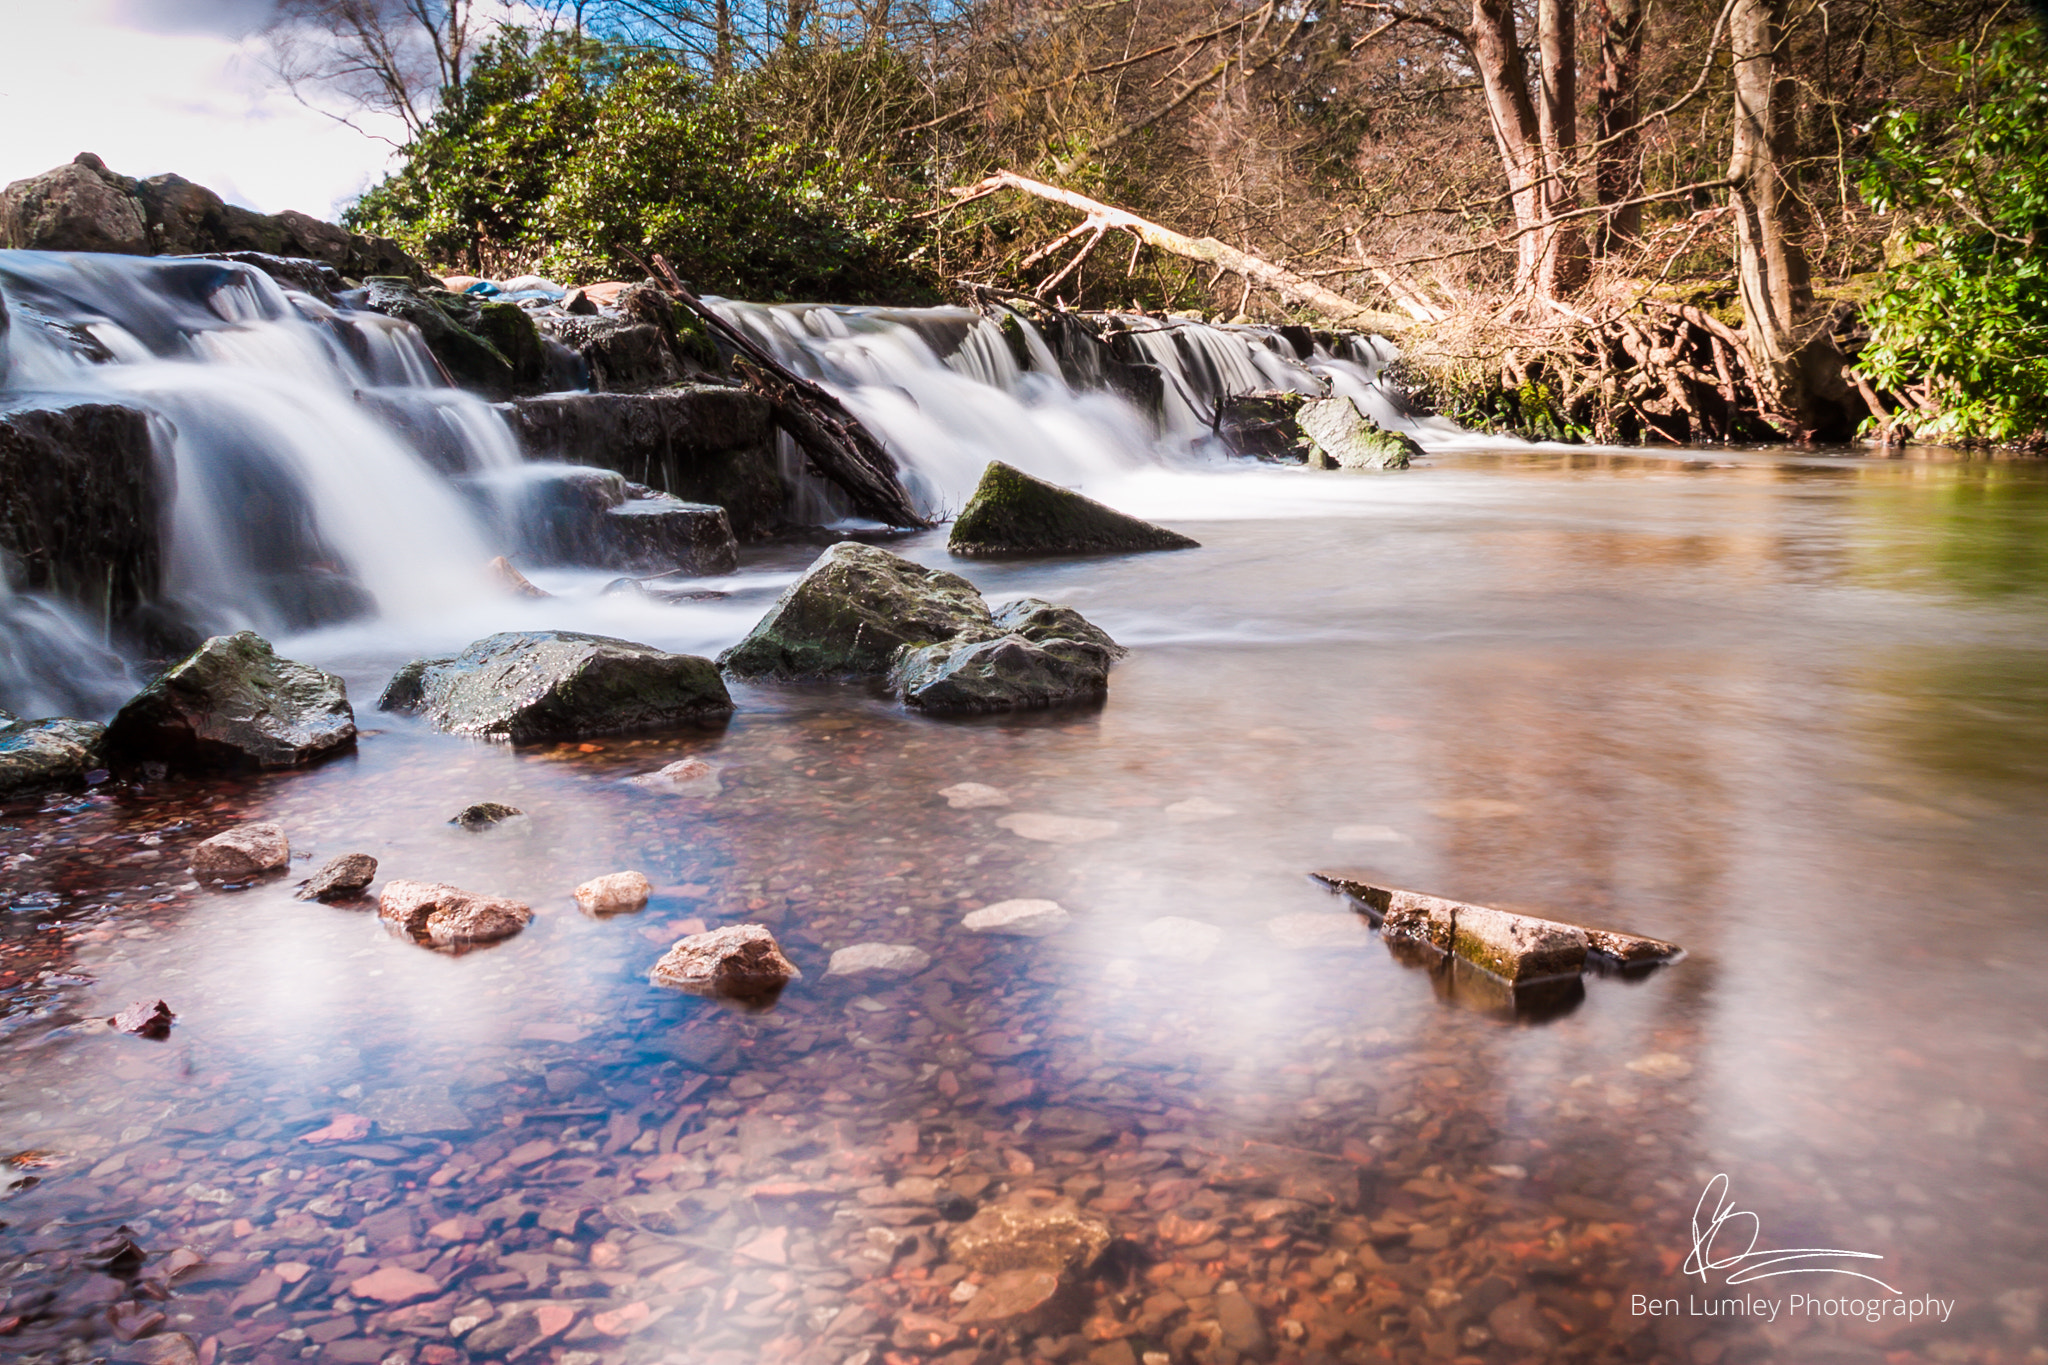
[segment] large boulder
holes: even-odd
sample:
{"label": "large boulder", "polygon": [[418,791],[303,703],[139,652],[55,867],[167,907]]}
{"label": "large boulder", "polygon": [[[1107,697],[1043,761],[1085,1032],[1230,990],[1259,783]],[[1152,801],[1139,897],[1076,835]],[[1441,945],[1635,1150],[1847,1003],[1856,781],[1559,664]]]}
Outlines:
{"label": "large boulder", "polygon": [[1130,516],[1074,492],[1035,477],[999,461],[991,461],[969,503],[955,522],[947,546],[951,553],[964,556],[1007,556],[1136,552],[1199,547],[1193,539]]}
{"label": "large boulder", "polygon": [[770,931],[759,924],[741,924],[680,938],[649,972],[652,983],[700,995],[744,999],[771,997],[790,981],[801,978],[802,972],[784,955]]}
{"label": "large boulder", "polygon": [[979,591],[968,580],[942,570],[929,569],[875,547],[848,541],[830,547],[781,596],[744,639],[721,655],[718,663],[734,676],[745,678],[810,679],[879,676],[888,672],[899,648],[995,638],[1000,633]]}
{"label": "large boulder", "polygon": [[150,415],[123,405],[42,397],[0,406],[0,549],[19,565],[16,586],[54,595],[122,619],[158,595],[172,492],[171,471],[156,460]]}
{"label": "large boulder", "polygon": [[441,731],[520,743],[657,729],[724,720],[734,710],[730,695],[711,661],[614,638],[571,632],[506,632],[474,642],[457,657],[412,661],[396,673],[380,699],[378,709],[420,715]]}
{"label": "large boulder", "polygon": [[1412,457],[1422,454],[1421,446],[1404,433],[1384,429],[1357,408],[1351,398],[1339,396],[1303,403],[1295,418],[1308,443],[1308,462],[1312,468],[1336,468],[1369,470],[1407,468]]}
{"label": "large boulder", "polygon": [[146,255],[153,251],[142,205],[120,178],[110,174],[98,157],[86,152],[70,163],[7,186],[0,194],[0,246],[24,249]]}
{"label": "large boulder", "polygon": [[317,668],[279,657],[268,642],[251,631],[210,638],[124,705],[107,729],[108,756],[119,763],[161,762],[176,770],[253,768],[269,770],[304,766],[354,749],[358,733],[342,679]]}
{"label": "large boulder", "polygon": [[49,719],[26,722],[0,711],[0,800],[56,788],[82,785],[103,762],[104,725],[74,719]]}

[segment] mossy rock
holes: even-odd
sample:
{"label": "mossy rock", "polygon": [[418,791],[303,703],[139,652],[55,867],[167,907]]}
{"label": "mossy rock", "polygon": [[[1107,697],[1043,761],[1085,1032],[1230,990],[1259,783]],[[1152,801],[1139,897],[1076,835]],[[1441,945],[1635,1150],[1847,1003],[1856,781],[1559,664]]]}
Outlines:
{"label": "mossy rock", "polygon": [[955,555],[977,557],[1139,552],[1199,547],[1193,539],[1128,515],[996,460],[989,464],[973,496],[953,526],[947,549]]}
{"label": "mossy rock", "polygon": [[106,751],[118,763],[162,762],[178,770],[239,769],[275,770],[304,766],[353,749],[358,735],[342,679],[309,665],[279,657],[266,640],[250,631],[210,638],[124,705],[106,730]]}
{"label": "mossy rock", "polygon": [[1421,447],[1407,434],[1384,429],[1360,411],[1352,400],[1343,396],[1311,401],[1302,405],[1295,419],[1310,444],[1309,462],[1312,467],[1375,470],[1407,468],[1412,457],[1422,454]]}
{"label": "mossy rock", "polygon": [[781,596],[744,639],[720,656],[719,664],[734,676],[745,678],[816,679],[879,676],[886,674],[897,651],[903,647],[993,638],[1000,633],[979,591],[965,579],[942,570],[932,570],[875,547],[844,541],[825,551]]}
{"label": "mossy rock", "polygon": [[546,356],[534,320],[514,303],[489,303],[477,297],[436,288],[423,288],[402,276],[375,276],[364,281],[363,308],[412,323],[419,329],[426,344],[456,384],[498,399],[543,385],[547,371]]}
{"label": "mossy rock", "polygon": [[402,667],[386,687],[378,709],[420,715],[441,731],[520,743],[652,730],[723,721],[735,709],[723,682],[710,660],[609,637],[562,631],[506,632],[474,642],[454,658],[415,660]]}
{"label": "mossy rock", "polygon": [[0,800],[54,788],[81,786],[92,771],[102,766],[105,727],[93,722],[70,719],[52,719],[24,722],[0,710]]}
{"label": "mossy rock", "polygon": [[1226,396],[1219,404],[1217,434],[1233,454],[1273,462],[1300,463],[1307,458],[1307,445],[1297,421],[1300,410],[1310,400],[1303,394],[1277,391]]}

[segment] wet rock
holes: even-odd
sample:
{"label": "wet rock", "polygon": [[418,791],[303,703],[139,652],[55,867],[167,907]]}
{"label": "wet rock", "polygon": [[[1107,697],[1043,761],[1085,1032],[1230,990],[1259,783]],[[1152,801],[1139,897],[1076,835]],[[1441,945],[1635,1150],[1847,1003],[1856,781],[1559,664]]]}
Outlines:
{"label": "wet rock", "polygon": [[117,1031],[160,1040],[168,1036],[175,1015],[163,1000],[137,1001],[107,1021]]}
{"label": "wet rock", "polygon": [[490,302],[480,296],[458,293],[419,284],[404,276],[374,276],[364,280],[359,306],[412,323],[455,384],[498,399],[545,387],[549,369],[546,353],[532,318],[515,304]]}
{"label": "wet rock", "polygon": [[534,599],[551,598],[552,594],[534,584],[502,554],[488,561],[485,567],[491,578],[513,596]]}
{"label": "wet rock", "polygon": [[1062,1200],[1042,1208],[1013,1203],[986,1206],[947,1234],[946,1247],[950,1259],[986,1275],[1021,1270],[1044,1270],[1060,1276],[1087,1272],[1110,1244],[1113,1235],[1107,1223],[1080,1213],[1070,1201]]}
{"label": "wet rock", "polygon": [[[0,550],[13,560],[11,583],[18,589],[47,593],[118,621],[127,620],[161,595],[166,531],[174,492],[170,471],[156,460],[150,414],[137,407],[39,396],[0,403]],[[5,344],[4,314],[0,314],[0,353]]]}
{"label": "wet rock", "polygon": [[1301,406],[1310,400],[1304,394],[1268,391],[1241,395],[1226,395],[1219,401],[1217,433],[1231,453],[1271,462],[1299,464],[1306,458],[1305,444],[1297,419]]}
{"label": "wet rock", "polygon": [[1047,1333],[1068,1330],[1080,1319],[1082,1302],[1058,1272],[1048,1269],[1021,1269],[1000,1272],[987,1279],[954,1318],[959,1325],[995,1328],[1010,1328],[1029,1333]]}
{"label": "wet rock", "polygon": [[801,972],[785,957],[771,933],[761,924],[740,924],[686,937],[676,942],[650,971],[651,982],[696,994],[744,999],[768,996],[778,992],[787,982],[801,978]]}
{"label": "wet rock", "polygon": [[495,827],[509,821],[526,819],[526,813],[519,808],[499,802],[485,801],[467,806],[447,821],[471,832],[478,832]]}
{"label": "wet rock", "polygon": [[1106,693],[1113,653],[1092,642],[1056,641],[1040,644],[1015,634],[961,644],[946,643],[902,650],[890,674],[891,682],[912,709],[936,713],[978,713],[1050,707],[1098,698]]}
{"label": "wet rock", "polygon": [[1268,1348],[1268,1339],[1256,1310],[1241,1291],[1227,1289],[1216,1296],[1215,1314],[1224,1346],[1238,1353],[1255,1357],[1263,1356]]}
{"label": "wet rock", "polygon": [[725,509],[716,505],[686,501],[631,481],[616,472],[596,468],[528,466],[518,471],[511,517],[524,553],[540,563],[589,567],[653,575],[673,573],[700,575],[731,573],[737,566],[737,543]]}
{"label": "wet rock", "polygon": [[963,927],[973,932],[1028,937],[1042,937],[1056,932],[1071,922],[1071,915],[1056,902],[1040,899],[1012,899],[969,912],[961,922]]}
{"label": "wet rock", "polygon": [[453,1102],[447,1087],[439,1085],[419,1085],[374,1092],[364,1095],[356,1104],[363,1116],[373,1121],[385,1136],[414,1136],[468,1131],[474,1126],[468,1115]]}
{"label": "wet rock", "polygon": [[981,783],[963,782],[940,789],[938,794],[946,799],[949,806],[955,809],[975,809],[1008,805],[1011,799],[999,789]]}
{"label": "wet rock", "polygon": [[175,770],[238,768],[280,769],[304,766],[353,749],[358,735],[342,679],[319,669],[279,657],[263,637],[247,631],[211,638],[148,685],[118,712],[106,733],[109,758],[116,763],[160,762]]}
{"label": "wet rock", "polygon": [[654,772],[625,779],[629,785],[669,795],[692,797],[708,797],[720,794],[722,787],[719,768],[701,759],[692,757],[673,762]]}
{"label": "wet rock", "polygon": [[1684,956],[1684,950],[1677,945],[1645,937],[1608,930],[1585,929],[1589,951],[1623,967],[1640,967],[1676,961]]}
{"label": "wet rock", "polygon": [[652,893],[652,885],[645,875],[637,871],[623,871],[604,875],[586,881],[575,888],[573,894],[579,906],[586,914],[603,915],[634,912],[644,907]]}
{"label": "wet rock", "polygon": [[83,152],[73,162],[10,184],[0,194],[0,246],[20,249],[145,255],[151,252],[147,221],[140,202],[119,176],[107,171],[101,159]]}
{"label": "wet rock", "polygon": [[441,1288],[440,1283],[428,1275],[396,1266],[386,1266],[349,1282],[349,1292],[357,1298],[377,1301],[394,1307],[438,1294]]}
{"label": "wet rock", "polygon": [[416,660],[402,668],[385,689],[379,709],[421,715],[441,731],[521,742],[571,738],[723,721],[733,710],[731,698],[711,661],[607,637],[560,631],[508,632],[477,641],[453,659]]}
{"label": "wet rock", "polygon": [[928,953],[912,945],[873,942],[851,945],[833,952],[826,975],[831,976],[910,976],[923,971],[930,966],[932,959]]}
{"label": "wet rock", "polygon": [[1237,813],[1236,809],[1207,797],[1198,796],[1164,806],[1164,815],[1177,822],[1188,823],[1228,817]]}
{"label": "wet rock", "polygon": [[1111,553],[1192,548],[1199,543],[1183,535],[1153,525],[998,461],[991,461],[971,499],[954,524],[948,543],[949,553],[965,556],[1001,556]]}
{"label": "wet rock", "polygon": [[492,1358],[517,1356],[535,1344],[560,1334],[575,1320],[576,1310],[565,1303],[503,1304],[494,1317],[469,1331],[462,1339],[464,1349],[473,1356]]}
{"label": "wet rock", "polygon": [[386,883],[378,898],[379,917],[418,940],[440,947],[497,941],[515,935],[531,921],[533,911],[524,904],[508,899],[469,892],[451,885],[398,879]]}
{"label": "wet rock", "polygon": [[180,1332],[158,1333],[131,1343],[122,1348],[118,1359],[126,1365],[201,1365],[201,1356],[198,1345],[189,1334]]}
{"label": "wet rock", "polygon": [[1412,457],[1423,453],[1419,445],[1407,434],[1382,429],[1346,396],[1309,401],[1297,412],[1297,424],[1310,444],[1309,463],[1311,467],[1373,470],[1407,468]]}
{"label": "wet rock", "polygon": [[941,570],[931,570],[877,548],[850,541],[829,547],[781,596],[743,640],[720,656],[719,664],[734,676],[746,678],[807,679],[884,675],[900,648],[992,638],[1000,634],[979,591],[964,578]]}
{"label": "wet rock", "polygon": [[[1377,885],[1331,873],[1317,873],[1315,879],[1352,899],[1378,920],[1382,933],[1389,939],[1423,944],[1454,955],[1511,984],[1551,977],[1575,975],[1584,967],[1594,931],[1534,916],[1468,904]],[[1679,951],[1674,945],[1620,935],[1610,940],[1617,952],[1640,952],[1644,961],[1668,960]]]}
{"label": "wet rock", "polygon": [[192,873],[201,881],[242,881],[260,874],[288,866],[290,857],[289,843],[284,830],[274,823],[259,822],[242,825],[212,837],[194,847],[191,862]]}
{"label": "wet rock", "polygon": [[1023,838],[1035,841],[1067,844],[1087,842],[1111,836],[1120,829],[1118,822],[1041,813],[1020,812],[998,818],[996,824]]}
{"label": "wet rock", "polygon": [[67,719],[53,719],[25,722],[0,714],[0,800],[50,789],[85,785],[89,775],[102,767],[105,727],[92,722]]}
{"label": "wet rock", "polygon": [[1140,930],[1140,940],[1146,951],[1152,955],[1187,964],[1200,964],[1213,956],[1222,943],[1223,931],[1216,925],[1183,917],[1165,916],[1148,921]]}
{"label": "wet rock", "polygon": [[296,899],[326,902],[349,899],[359,896],[374,880],[378,867],[377,859],[367,854],[352,853],[340,855],[326,862],[312,877],[301,883],[295,894]]}

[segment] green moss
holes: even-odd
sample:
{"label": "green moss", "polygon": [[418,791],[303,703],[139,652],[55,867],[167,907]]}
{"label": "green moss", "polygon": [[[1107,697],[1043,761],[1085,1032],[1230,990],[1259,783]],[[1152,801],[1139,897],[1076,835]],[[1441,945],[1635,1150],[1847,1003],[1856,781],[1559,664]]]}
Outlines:
{"label": "green moss", "polygon": [[1036,478],[999,461],[990,462],[973,497],[954,523],[948,546],[950,553],[966,556],[1103,553],[1116,553],[1197,547],[1192,539],[1130,516],[1064,488]]}

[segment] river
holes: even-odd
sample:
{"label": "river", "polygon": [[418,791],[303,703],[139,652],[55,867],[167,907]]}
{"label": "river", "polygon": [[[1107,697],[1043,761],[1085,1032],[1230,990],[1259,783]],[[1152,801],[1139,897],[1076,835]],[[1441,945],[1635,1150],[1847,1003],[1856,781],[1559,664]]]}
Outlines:
{"label": "river", "polygon": [[[2038,1357],[2048,1073],[2048,841],[2048,471],[2039,465],[1771,451],[1448,449],[1397,475],[1136,468],[1096,478],[1087,491],[1199,538],[1200,551],[1057,562],[951,563],[938,531],[890,547],[964,572],[995,599],[1030,593],[1073,604],[1132,648],[1100,709],[970,722],[925,720],[857,687],[739,688],[729,728],[512,751],[437,735],[370,709],[391,668],[453,627],[337,629],[280,646],[345,674],[366,732],[357,755],[300,774],[106,789],[6,816],[0,1068],[1,1187],[0,1350],[21,1359],[606,1362],[1529,1360],[2018,1360]],[[1308,872],[1328,869],[1679,942],[1688,956],[1642,979],[1592,978],[1577,1001],[1525,1017],[1401,962]],[[392,876],[422,876],[527,899],[539,916],[510,942],[453,956],[398,940],[365,909],[294,902],[287,882],[203,892],[185,882],[185,851],[205,833],[254,818],[282,823],[302,860],[365,850]],[[977,1283],[944,1250],[953,1220],[999,1201],[1072,1201],[1119,1239],[1068,1320],[1006,1337],[957,1325]],[[806,975],[764,1012],[652,989],[647,967],[682,932],[765,922]],[[817,547],[754,548],[720,600],[618,618],[648,642],[707,651],[735,640]],[[1072,923],[1038,940],[969,934],[963,914],[1014,897],[1057,900]],[[1730,1286],[1738,1264],[1688,1274],[1750,1244],[1878,1256]],[[870,940],[920,946],[933,964],[909,980],[827,977],[831,951]],[[638,916],[584,918],[567,891],[589,875],[638,868],[658,889]],[[689,754],[721,770],[715,796],[661,797],[621,781]],[[160,996],[179,1016],[162,1043],[111,1033],[98,1019]],[[530,819],[483,835],[444,822],[484,798],[518,805]],[[138,1275],[91,1269],[121,1226],[149,1256]],[[1023,837],[1018,814],[1077,817],[1065,843]],[[956,808],[939,792],[962,782],[997,788],[1005,804]],[[1717,1206],[1753,1214],[1704,1239]]]}

